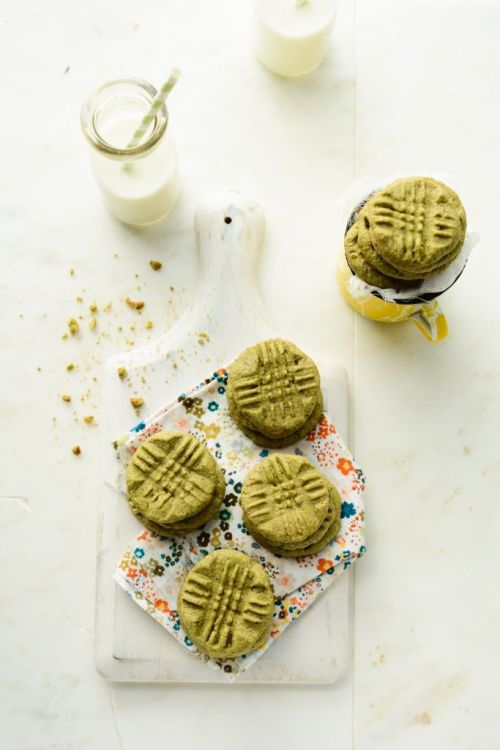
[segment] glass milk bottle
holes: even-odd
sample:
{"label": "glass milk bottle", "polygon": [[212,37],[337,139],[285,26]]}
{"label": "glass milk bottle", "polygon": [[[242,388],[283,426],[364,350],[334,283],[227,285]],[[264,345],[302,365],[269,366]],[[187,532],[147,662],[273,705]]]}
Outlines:
{"label": "glass milk bottle", "polygon": [[178,168],[176,150],[169,133],[167,107],[162,104],[139,145],[129,147],[130,140],[142,118],[148,111],[157,92],[155,88],[144,80],[130,78],[110,81],[103,85],[83,103],[81,119],[83,131],[91,147],[90,157],[92,170],[106,206],[113,216],[126,224],[137,225],[146,225],[159,220],[169,214],[176,202],[179,192]]}
{"label": "glass milk bottle", "polygon": [[256,55],[261,62],[272,71],[286,77],[292,77],[304,75],[314,70],[320,65],[327,53],[337,7],[337,0],[254,0],[254,27],[253,42]]}

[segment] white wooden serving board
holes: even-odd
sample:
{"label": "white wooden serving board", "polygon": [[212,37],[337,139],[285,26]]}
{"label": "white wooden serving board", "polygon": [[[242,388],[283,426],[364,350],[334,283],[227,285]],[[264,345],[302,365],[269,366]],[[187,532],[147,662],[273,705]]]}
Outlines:
{"label": "white wooden serving board", "polygon": [[[116,368],[124,365],[138,392],[145,394],[145,413],[150,413],[197,383],[217,368],[228,364],[249,344],[277,334],[266,318],[255,281],[255,269],[265,227],[264,216],[259,206],[237,192],[218,193],[202,203],[197,212],[195,223],[200,259],[200,277],[193,304],[171,330],[151,344],[114,358],[107,363],[104,378],[104,443],[102,447],[104,480],[99,514],[97,554],[96,658],[98,672],[111,681],[223,683],[223,676],[181,648],[173,638],[134,603],[112,578],[115,567],[125,547],[141,529],[120,493],[114,487],[116,464],[110,442],[127,430],[135,420],[128,401],[131,392],[117,377]],[[239,683],[333,683],[345,672],[349,659],[350,631],[351,569],[341,575],[305,614],[247,671],[238,678]],[[348,439],[348,390],[345,370],[327,359],[312,353],[320,369],[327,411],[342,435]],[[197,343],[202,330],[209,338],[204,345]]]}

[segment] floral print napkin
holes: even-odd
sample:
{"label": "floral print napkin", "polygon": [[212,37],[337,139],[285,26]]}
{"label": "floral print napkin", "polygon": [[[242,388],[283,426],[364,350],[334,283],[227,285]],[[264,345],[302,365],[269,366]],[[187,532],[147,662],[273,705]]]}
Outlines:
{"label": "floral print napkin", "polygon": [[[216,372],[189,392],[181,394],[178,399],[136,426],[114,443],[119,465],[117,483],[121,491],[125,493],[125,469],[131,455],[146,438],[162,429],[173,429],[192,433],[204,443],[220,464],[226,480],[226,492],[218,517],[187,537],[166,538],[144,530],[125,551],[115,573],[115,579],[137,604],[161,624],[187,649],[222,671],[228,679],[233,679],[258,659],[291,622],[297,619],[329,585],[335,577],[365,552],[364,539],[363,474],[327,416],[323,416],[314,429],[302,440],[288,449],[261,449],[244,435],[230,417],[226,398],[227,372],[223,369]],[[227,547],[243,551],[258,560],[268,572],[275,592],[276,602],[273,624],[269,640],[261,650],[232,660],[220,661],[201,655],[183,631],[176,610],[177,595],[185,575],[195,562],[210,552],[221,547]],[[275,452],[294,453],[308,458],[336,487],[342,498],[340,531],[336,539],[319,553],[297,559],[281,558],[256,543],[244,526],[241,508],[238,501],[245,476],[256,463]]]}

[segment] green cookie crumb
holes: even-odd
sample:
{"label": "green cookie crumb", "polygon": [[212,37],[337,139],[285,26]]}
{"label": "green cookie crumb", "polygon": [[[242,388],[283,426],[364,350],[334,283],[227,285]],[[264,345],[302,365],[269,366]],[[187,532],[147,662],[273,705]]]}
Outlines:
{"label": "green cookie crumb", "polygon": [[68,327],[70,334],[74,336],[78,334],[79,330],[79,325],[78,321],[74,318],[70,318],[68,321]]}
{"label": "green cookie crumb", "polygon": [[145,301],[134,301],[128,297],[125,299],[125,303],[132,309],[139,311],[143,309],[145,305]]}

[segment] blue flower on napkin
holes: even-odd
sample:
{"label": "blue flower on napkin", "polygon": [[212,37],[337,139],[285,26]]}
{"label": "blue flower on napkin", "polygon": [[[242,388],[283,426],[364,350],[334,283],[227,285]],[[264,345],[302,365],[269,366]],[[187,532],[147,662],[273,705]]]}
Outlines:
{"label": "blue flower on napkin", "polygon": [[343,502],[342,501],[341,512],[341,518],[348,518],[356,514],[356,512],[355,507],[353,503]]}

